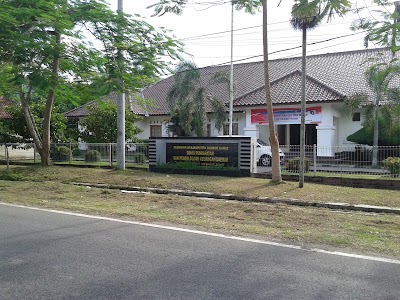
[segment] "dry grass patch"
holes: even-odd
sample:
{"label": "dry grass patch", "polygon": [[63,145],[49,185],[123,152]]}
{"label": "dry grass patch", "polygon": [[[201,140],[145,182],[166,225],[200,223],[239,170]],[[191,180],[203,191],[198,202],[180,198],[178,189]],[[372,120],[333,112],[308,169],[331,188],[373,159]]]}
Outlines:
{"label": "dry grass patch", "polygon": [[120,171],[95,168],[53,167],[45,168],[38,166],[19,167],[13,166],[11,172],[7,172],[4,166],[0,166],[0,179],[38,181],[50,181],[68,183],[72,182],[99,183],[122,186],[153,187],[171,189],[180,189],[206,192],[225,193],[257,197],[269,197],[292,198],[309,201],[334,202],[341,202],[355,204],[363,204],[394,207],[400,207],[400,190],[380,190],[334,186],[306,183],[303,189],[298,188],[296,182],[288,182],[278,185],[271,185],[267,179],[253,178],[231,178],[215,176],[173,175],[169,175],[138,170],[132,170]]}

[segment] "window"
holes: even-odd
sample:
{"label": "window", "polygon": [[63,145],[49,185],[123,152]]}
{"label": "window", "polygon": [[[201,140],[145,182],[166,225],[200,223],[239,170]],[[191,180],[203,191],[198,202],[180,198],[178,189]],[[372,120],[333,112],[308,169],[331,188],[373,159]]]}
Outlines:
{"label": "window", "polygon": [[357,113],[353,113],[352,121],[360,121],[361,120],[361,116],[360,112],[355,112]]}
{"label": "window", "polygon": [[210,137],[211,135],[211,124],[207,124],[207,137]]}
{"label": "window", "polygon": [[161,125],[150,125],[150,137],[160,137],[163,135],[161,134],[162,130]]}
{"label": "window", "polygon": [[[232,135],[238,135],[238,123],[232,123]],[[229,124],[224,124],[223,129],[223,135],[229,135]]]}

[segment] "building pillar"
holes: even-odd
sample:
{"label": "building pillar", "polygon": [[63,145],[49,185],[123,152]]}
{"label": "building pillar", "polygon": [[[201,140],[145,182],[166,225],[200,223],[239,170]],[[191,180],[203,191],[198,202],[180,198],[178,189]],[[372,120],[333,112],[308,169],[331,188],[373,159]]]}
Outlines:
{"label": "building pillar", "polygon": [[244,128],[243,127],[244,136],[257,137],[258,137],[258,128],[254,125],[250,126],[248,126]]}
{"label": "building pillar", "polygon": [[335,154],[335,147],[336,131],[336,127],[334,126],[318,126],[316,127],[317,131],[317,156],[324,157],[333,157]]}

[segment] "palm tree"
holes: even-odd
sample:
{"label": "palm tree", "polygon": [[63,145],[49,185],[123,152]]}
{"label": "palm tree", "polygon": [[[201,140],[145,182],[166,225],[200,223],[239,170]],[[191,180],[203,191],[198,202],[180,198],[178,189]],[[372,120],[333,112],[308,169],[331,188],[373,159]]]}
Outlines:
{"label": "palm tree", "polygon": [[[171,118],[168,130],[177,136],[190,136],[194,130],[196,136],[201,137],[205,135],[206,131],[206,111],[205,106],[207,101],[209,101],[214,111],[214,115],[216,122],[216,126],[219,131],[225,118],[225,108],[224,103],[215,97],[210,97],[206,95],[206,87],[201,86],[199,69],[193,62],[183,61],[178,66],[174,75],[175,83],[169,91],[167,95],[167,100],[171,113]],[[217,74],[211,79],[209,84],[222,83],[224,76]]]}
{"label": "palm tree", "polygon": [[390,84],[394,78],[397,78],[400,73],[400,65],[397,59],[393,59],[388,63],[378,63],[368,68],[365,74],[369,86],[375,94],[375,101],[371,102],[368,101],[368,95],[364,93],[353,95],[346,100],[346,108],[348,112],[353,113],[355,109],[361,106],[365,106],[365,118],[364,127],[373,127],[373,135],[372,166],[377,166],[378,162],[379,130],[379,121],[380,111],[385,117],[388,124],[395,122],[398,117],[396,113],[396,108],[400,103],[400,93],[398,88],[391,88]]}
{"label": "palm tree", "polygon": [[309,0],[295,0],[295,3],[292,8],[292,16],[290,23],[295,30],[302,30],[302,70],[301,93],[301,114],[300,137],[300,154],[299,177],[299,186],[301,189],[304,185],[304,170],[305,148],[305,126],[306,104],[306,55],[307,31],[316,28],[325,16],[328,16],[328,21],[335,13],[342,17],[346,12],[351,3],[346,0],[329,0],[313,1],[309,2]]}
{"label": "palm tree", "polygon": [[273,107],[270,87],[269,68],[268,45],[268,34],[267,30],[268,26],[267,19],[267,0],[262,0],[263,12],[263,43],[264,65],[264,77],[265,85],[266,101],[268,116],[268,124],[270,136],[270,143],[272,155],[272,176],[271,183],[278,183],[282,182],[282,179],[280,166],[279,143],[275,129],[274,122],[273,111]]}

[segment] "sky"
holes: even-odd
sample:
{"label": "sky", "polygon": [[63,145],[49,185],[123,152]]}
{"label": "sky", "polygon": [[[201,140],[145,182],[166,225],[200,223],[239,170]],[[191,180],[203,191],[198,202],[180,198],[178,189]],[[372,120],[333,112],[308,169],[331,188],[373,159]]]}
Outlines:
{"label": "sky", "polygon": [[[166,14],[161,17],[151,17],[153,10],[145,8],[158,0],[124,0],[124,12],[131,14],[139,14],[150,24],[156,27],[165,27],[173,32],[169,33],[184,43],[187,54],[183,55],[184,59],[189,60],[202,67],[230,62],[231,48],[231,39],[230,35],[231,23],[231,7],[228,0],[190,0],[182,15]],[[372,16],[379,19],[374,10],[378,7],[366,0],[352,1],[354,7],[364,7],[363,12],[356,14],[350,13],[344,18],[336,17],[328,23],[324,20],[319,27],[309,32],[307,36],[307,42],[317,44],[307,46],[307,55],[320,54],[345,51],[364,49],[364,33],[351,31],[350,27],[353,21],[360,16]],[[268,23],[270,60],[274,59],[301,56],[301,32],[293,30],[289,25],[291,7],[294,1],[283,0],[279,6],[277,0],[268,2]],[[262,61],[262,12],[251,15],[241,11],[234,11],[233,60],[238,62]],[[108,0],[112,8],[116,10],[118,0]],[[210,3],[222,3],[222,5],[210,5]],[[298,47],[297,49],[287,50],[293,47]],[[370,48],[375,46],[370,44]]]}

